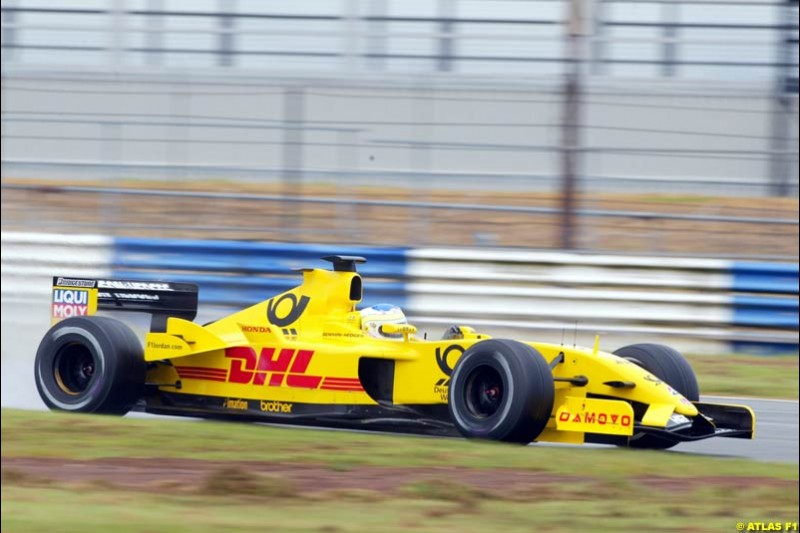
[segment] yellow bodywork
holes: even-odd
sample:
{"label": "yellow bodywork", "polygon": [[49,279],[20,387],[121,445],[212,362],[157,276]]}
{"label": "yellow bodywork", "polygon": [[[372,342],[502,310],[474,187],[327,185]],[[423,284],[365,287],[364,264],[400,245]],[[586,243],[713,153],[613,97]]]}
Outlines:
{"label": "yellow bodywork", "polygon": [[[273,413],[293,413],[295,404],[378,405],[359,381],[359,360],[363,358],[394,360],[391,402],[395,405],[447,404],[449,375],[460,356],[472,345],[490,337],[462,326],[462,338],[451,340],[424,340],[413,334],[414,328],[404,328],[402,340],[383,340],[363,334],[356,305],[361,300],[361,279],[357,273],[311,269],[303,271],[302,285],[202,327],[180,318],[169,318],[165,333],[148,333],[145,342],[145,360],[153,362],[147,378],[164,392],[219,397],[221,406],[234,410],[246,408],[247,400],[260,401],[261,411]],[[643,420],[650,426],[665,427],[673,414],[695,417],[698,409],[676,391],[635,364],[594,347],[588,348],[529,342],[552,367],[555,381],[555,400],[549,424],[537,440],[582,443],[585,432],[615,435],[632,435],[634,414],[629,400],[649,405]],[[578,376],[589,378],[585,386],[557,379]],[[631,382],[635,387],[613,387],[605,382]]]}

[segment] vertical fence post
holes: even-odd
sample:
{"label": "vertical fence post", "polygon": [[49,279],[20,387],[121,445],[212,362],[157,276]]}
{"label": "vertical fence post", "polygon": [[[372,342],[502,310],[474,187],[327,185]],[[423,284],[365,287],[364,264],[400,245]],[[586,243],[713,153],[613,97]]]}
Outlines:
{"label": "vertical fence post", "polygon": [[679,14],[679,4],[674,0],[661,3],[662,29],[662,36],[664,40],[662,44],[662,75],[666,77],[673,77],[676,73],[677,47],[678,18]]}
{"label": "vertical fence post", "polygon": [[[5,73],[0,76],[0,145],[4,148],[6,147],[5,140],[7,132],[6,115],[9,111],[9,108],[11,101],[7,86],[7,77]],[[2,166],[6,158],[6,152],[4,149],[0,155],[0,173],[5,174],[2,170]]]}
{"label": "vertical fence post", "polygon": [[[797,0],[786,0],[782,5],[778,5],[776,55],[775,77],[771,111],[770,116],[771,127],[770,148],[771,156],[769,160],[770,192],[775,196],[788,196],[790,192],[791,169],[790,154],[790,138],[792,134],[791,113],[792,102],[789,92],[792,88],[791,78],[792,74],[797,75],[796,70],[792,65],[792,49],[797,47],[797,43],[790,27],[792,20],[796,21],[797,17],[792,17],[792,4],[797,4]],[[797,91],[795,76],[794,90]]]}
{"label": "vertical fence post", "polygon": [[584,0],[569,0],[567,4],[568,8],[568,16],[565,24],[568,56],[565,61],[565,75],[562,129],[562,186],[561,247],[568,250],[576,248],[576,225],[575,204],[580,158],[580,103],[583,56],[584,16]]}
{"label": "vertical fence post", "polygon": [[606,38],[605,33],[605,0],[594,0],[592,3],[592,35],[591,39],[592,43],[591,52],[591,72],[596,75],[605,74],[607,70],[605,59]]}
{"label": "vertical fence post", "polygon": [[[283,195],[287,197],[298,196],[302,194],[304,133],[303,129],[304,117],[304,89],[299,86],[289,86],[284,91],[283,150]],[[287,227],[298,226],[299,206],[296,212],[293,208],[290,216],[286,217]]]}
{"label": "vertical fence post", "polygon": [[164,42],[164,17],[162,13],[164,6],[164,0],[147,0],[147,11],[151,12],[146,18],[146,27],[148,31],[145,36],[146,49],[145,56],[145,63],[150,66],[156,67],[162,65]]}
{"label": "vertical fence post", "polygon": [[[16,6],[16,0],[11,0],[6,3],[6,11],[4,11],[2,19],[4,23],[13,26],[2,30],[3,43],[7,46],[3,48],[3,55],[2,57],[4,62],[12,62],[15,58],[15,46],[18,35],[17,30],[17,26],[19,18],[15,10]],[[9,109],[10,100],[7,88],[7,79],[4,72],[0,78],[0,103],[0,116],[2,116],[0,131],[0,138],[4,139],[6,135],[6,131],[5,116]],[[5,147],[6,143],[1,143]]]}
{"label": "vertical fence post", "polygon": [[341,54],[343,70],[353,72],[357,70],[359,63],[359,25],[360,21],[359,14],[360,3],[359,0],[343,0],[342,27],[342,47]]}
{"label": "vertical fence post", "polygon": [[9,27],[3,28],[2,35],[2,40],[4,44],[3,49],[3,62],[10,62],[14,61],[16,43],[18,35],[18,14],[16,10],[16,0],[9,0],[5,2],[5,8],[3,12],[3,23]]}
{"label": "vertical fence post", "polygon": [[[102,146],[104,160],[110,170],[106,176],[116,182],[120,177],[120,172],[123,156],[123,123],[120,121],[104,122],[99,129],[104,140]],[[103,225],[106,232],[116,232],[120,223],[120,195],[110,192],[101,195],[101,204],[99,210],[98,226]]]}
{"label": "vertical fence post", "polygon": [[190,134],[191,128],[186,122],[192,115],[191,103],[193,83],[190,79],[173,81],[169,86],[167,105],[172,124],[168,130],[168,137],[170,141],[165,148],[166,152],[167,163],[171,169],[170,172],[176,173],[180,181],[188,181],[190,176],[188,169],[190,161],[190,154],[192,149],[190,143]]}
{"label": "vertical fence post", "polygon": [[125,43],[126,37],[125,32],[126,0],[113,0],[109,11],[110,21],[108,28],[109,33],[108,37],[109,65],[113,70],[124,66]]}
{"label": "vertical fence post", "polygon": [[[358,163],[358,130],[350,128],[337,130],[336,135],[338,148],[337,153],[337,173],[335,190],[342,200],[346,200],[351,197],[352,192],[347,188],[352,173],[356,170]],[[340,242],[353,242],[357,239],[362,239],[365,231],[358,220],[358,209],[351,203],[342,203],[336,205],[337,219],[337,228],[339,232],[337,236]]]}
{"label": "vertical fence post", "polygon": [[373,70],[384,70],[386,63],[386,54],[388,50],[387,42],[388,36],[388,23],[385,19],[388,11],[387,0],[371,0],[366,3],[367,15],[367,34],[366,64],[368,69]]}
{"label": "vertical fence post", "polygon": [[[434,133],[430,123],[436,115],[436,88],[423,77],[416,79],[413,89],[414,98],[410,101],[411,137],[413,141],[409,149],[409,159],[408,168],[413,170],[415,179],[419,184],[419,178],[424,176],[426,193],[437,189],[436,176],[433,172],[432,145]],[[408,244],[420,246],[428,244],[430,240],[431,226],[435,224],[436,211],[426,207],[413,209],[410,219],[408,229]]]}
{"label": "vertical fence post", "polygon": [[456,7],[455,0],[438,0],[438,7],[439,29],[440,33],[438,51],[437,70],[441,72],[447,72],[453,70],[454,40],[454,36],[456,12]]}
{"label": "vertical fence post", "polygon": [[219,0],[217,12],[218,28],[218,66],[227,67],[233,66],[235,57],[234,50],[235,25],[236,21],[235,13],[236,9],[236,0]]}

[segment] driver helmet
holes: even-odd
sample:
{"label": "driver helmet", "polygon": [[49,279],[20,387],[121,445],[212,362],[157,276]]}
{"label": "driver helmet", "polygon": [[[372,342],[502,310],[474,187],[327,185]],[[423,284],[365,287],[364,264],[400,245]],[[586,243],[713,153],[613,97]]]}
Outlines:
{"label": "driver helmet", "polygon": [[381,332],[381,326],[385,324],[408,324],[407,320],[401,308],[391,304],[380,303],[360,310],[362,330],[371,336],[377,338],[397,340],[403,338],[402,334],[389,334]]}

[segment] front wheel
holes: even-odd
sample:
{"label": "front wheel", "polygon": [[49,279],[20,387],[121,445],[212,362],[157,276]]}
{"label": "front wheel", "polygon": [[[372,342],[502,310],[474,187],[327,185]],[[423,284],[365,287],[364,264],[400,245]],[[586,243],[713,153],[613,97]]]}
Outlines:
{"label": "front wheel", "polygon": [[471,347],[460,357],[451,377],[448,405],[452,420],[459,432],[468,437],[526,444],[536,439],[549,421],[554,401],[554,384],[551,370],[539,352],[530,346],[515,341],[491,339],[479,342]]}
{"label": "front wheel", "polygon": [[[655,344],[633,344],[617,350],[613,353],[641,367],[666,383],[687,399],[694,402],[699,401],[699,388],[696,376],[689,362],[676,350],[667,346]],[[643,435],[629,439],[628,446],[633,448],[652,449],[667,449],[677,445],[676,441],[663,439],[653,435]]]}
{"label": "front wheel", "polygon": [[41,398],[50,409],[64,411],[121,415],[127,413],[142,394],[145,381],[146,367],[140,342],[128,326],[116,320],[105,317],[73,317],[60,322],[50,329],[40,343],[35,360],[35,382]]}

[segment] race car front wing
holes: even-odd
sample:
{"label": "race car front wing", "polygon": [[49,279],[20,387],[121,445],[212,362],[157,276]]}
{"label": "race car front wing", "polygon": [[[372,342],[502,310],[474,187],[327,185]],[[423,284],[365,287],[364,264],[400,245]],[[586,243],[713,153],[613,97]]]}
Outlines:
{"label": "race car front wing", "polygon": [[699,411],[698,415],[690,419],[681,415],[673,415],[667,427],[657,427],[649,426],[636,422],[633,429],[634,433],[630,440],[635,440],[647,435],[652,435],[661,439],[674,442],[695,441],[715,437],[753,439],[755,430],[755,417],[753,411],[748,406],[699,402],[693,402]]}

